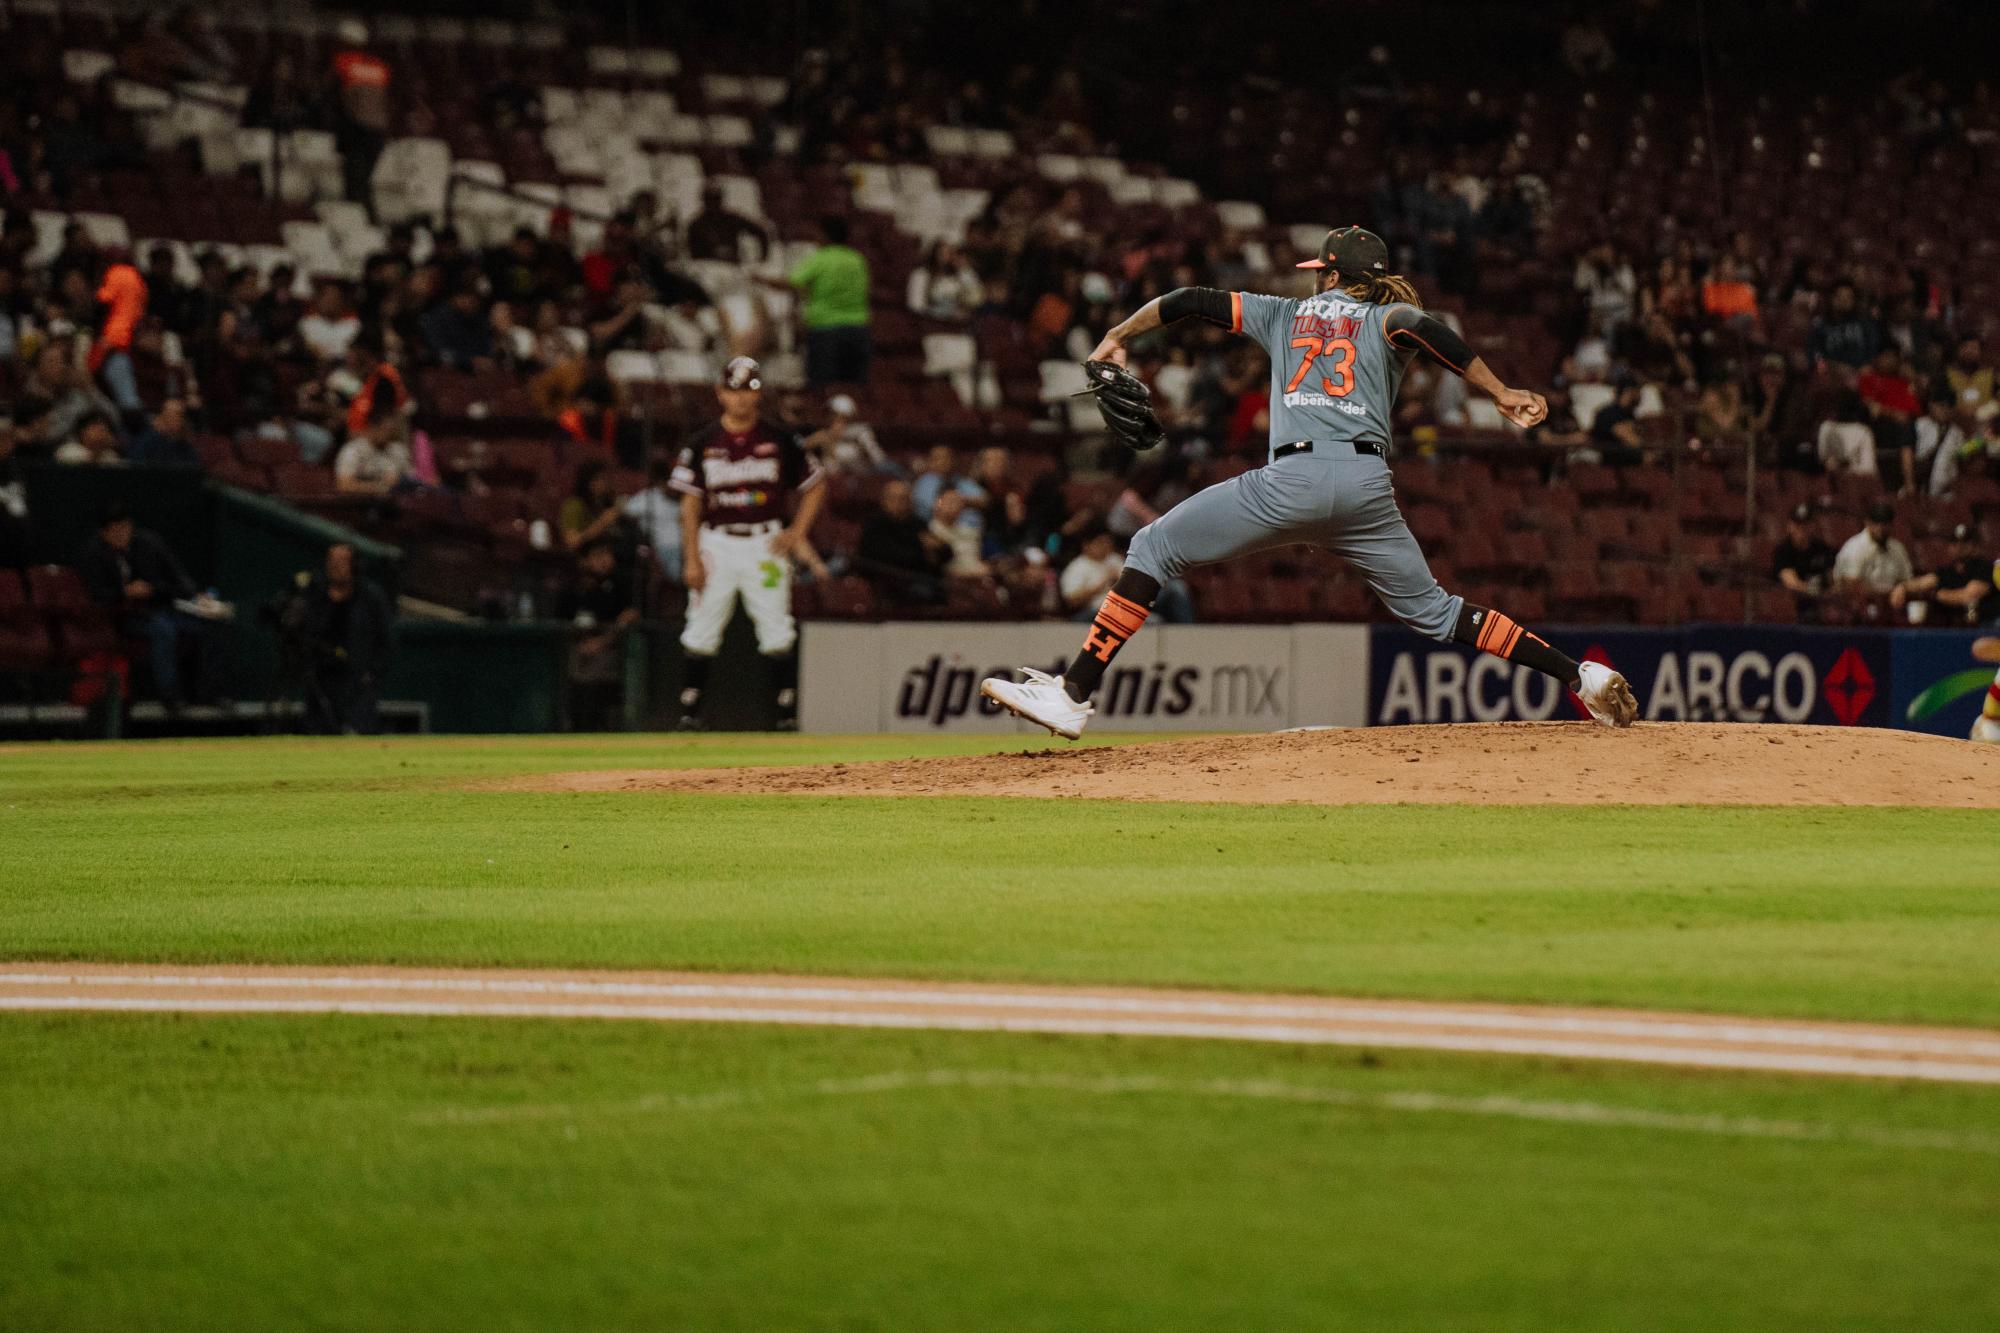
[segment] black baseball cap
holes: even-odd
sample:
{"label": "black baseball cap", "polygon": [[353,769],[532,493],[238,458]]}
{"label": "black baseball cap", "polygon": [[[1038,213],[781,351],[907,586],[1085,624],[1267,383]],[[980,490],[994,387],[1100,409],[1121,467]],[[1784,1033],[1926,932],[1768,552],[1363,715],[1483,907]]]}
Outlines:
{"label": "black baseball cap", "polygon": [[735,390],[759,390],[762,386],[760,365],[756,360],[747,356],[739,356],[731,359],[724,368],[720,380],[720,386]]}
{"label": "black baseball cap", "polygon": [[1895,510],[1893,504],[1885,500],[1878,500],[1871,505],[1867,512],[1867,521],[1872,522],[1889,523],[1895,520]]}
{"label": "black baseball cap", "polygon": [[1380,237],[1358,226],[1352,225],[1329,231],[1323,241],[1317,259],[1299,262],[1295,267],[1305,269],[1333,268],[1345,273],[1370,273],[1380,275],[1388,273],[1388,248]]}

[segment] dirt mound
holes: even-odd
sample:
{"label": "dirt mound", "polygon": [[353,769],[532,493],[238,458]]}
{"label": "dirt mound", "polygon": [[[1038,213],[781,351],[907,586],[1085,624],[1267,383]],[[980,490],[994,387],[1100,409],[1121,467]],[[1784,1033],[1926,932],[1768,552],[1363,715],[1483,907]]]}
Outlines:
{"label": "dirt mound", "polygon": [[1774,725],[1646,724],[1616,732],[1587,723],[1502,723],[1289,732],[1118,746],[1079,746],[1020,753],[814,766],[646,771],[606,771],[534,776],[506,783],[512,790],[697,792],[727,794],[1086,797],[1165,801],[1340,804],[1356,803],[1846,805],[2000,808],[2000,747],[1898,731]]}

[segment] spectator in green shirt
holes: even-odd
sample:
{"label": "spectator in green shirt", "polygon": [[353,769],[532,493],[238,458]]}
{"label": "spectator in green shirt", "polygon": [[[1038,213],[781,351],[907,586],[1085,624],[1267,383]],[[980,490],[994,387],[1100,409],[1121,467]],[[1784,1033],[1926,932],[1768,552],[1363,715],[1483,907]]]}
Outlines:
{"label": "spectator in green shirt", "polygon": [[820,223],[824,243],[794,267],[786,282],[800,293],[806,340],[806,369],[809,382],[817,387],[835,383],[866,383],[870,358],[869,304],[870,278],[867,260],[848,244],[849,230],[845,217],[827,216]]}

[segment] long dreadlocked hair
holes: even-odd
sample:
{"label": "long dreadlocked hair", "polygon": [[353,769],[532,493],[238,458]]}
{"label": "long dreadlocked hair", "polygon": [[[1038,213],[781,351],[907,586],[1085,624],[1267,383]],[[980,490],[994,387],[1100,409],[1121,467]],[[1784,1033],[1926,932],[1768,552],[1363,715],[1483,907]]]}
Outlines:
{"label": "long dreadlocked hair", "polygon": [[1365,273],[1350,281],[1342,283],[1339,289],[1350,298],[1366,303],[1381,304],[1407,303],[1422,309],[1424,303],[1409,279],[1399,274],[1378,275]]}

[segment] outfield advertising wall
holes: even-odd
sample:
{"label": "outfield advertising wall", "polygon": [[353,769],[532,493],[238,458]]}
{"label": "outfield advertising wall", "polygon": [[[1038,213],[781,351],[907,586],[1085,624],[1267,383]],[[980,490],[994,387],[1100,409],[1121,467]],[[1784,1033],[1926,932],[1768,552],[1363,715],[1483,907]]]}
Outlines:
{"label": "outfield advertising wall", "polygon": [[[1099,691],[1093,731],[1265,731],[1305,725],[1355,726],[1366,723],[1361,683],[1368,676],[1369,630],[1361,625],[1276,626],[1148,626],[1124,648]],[[1011,732],[1031,729],[978,697],[979,680],[1026,664],[1058,674],[1076,652],[1086,628],[1079,624],[1001,624],[945,622],[874,625],[817,622],[803,628],[801,723],[810,732]]]}
{"label": "outfield advertising wall", "polygon": [[1979,713],[1988,686],[1993,682],[1995,667],[1992,663],[1981,664],[1971,657],[1971,644],[1982,635],[1980,631],[1938,630],[1892,634],[1891,726],[1959,737],[1967,736]]}
{"label": "outfield advertising wall", "polygon": [[[1572,627],[1551,631],[1552,642],[1581,657],[1609,662],[1626,676],[1639,699],[1641,720],[1763,722],[1895,727],[1964,736],[1979,708],[1976,692],[1992,675],[1970,657],[1975,631],[1824,629],[1693,624],[1675,629],[1639,630],[1622,627]],[[1545,720],[1586,716],[1579,704],[1540,675],[1458,646],[1438,644],[1400,628],[1374,627],[1367,713],[1371,725],[1466,721]]]}
{"label": "outfield advertising wall", "polygon": [[[1093,731],[1267,731],[1291,727],[1568,719],[1586,716],[1578,704],[1544,676],[1458,645],[1440,644],[1392,626],[1303,625],[1295,626],[1149,626],[1123,650],[1098,696]],[[1644,720],[1770,722],[1897,727],[1963,737],[1969,729],[1993,669],[1971,659],[1975,631],[1825,629],[1716,625],[1659,629],[1564,627],[1549,633],[1565,650],[1615,665],[1632,682]],[[1031,729],[978,698],[978,681],[1024,664],[1059,673],[1076,650],[1083,628],[1073,624],[922,623],[871,625],[820,622],[804,627],[801,722],[814,732],[1012,732]]]}

